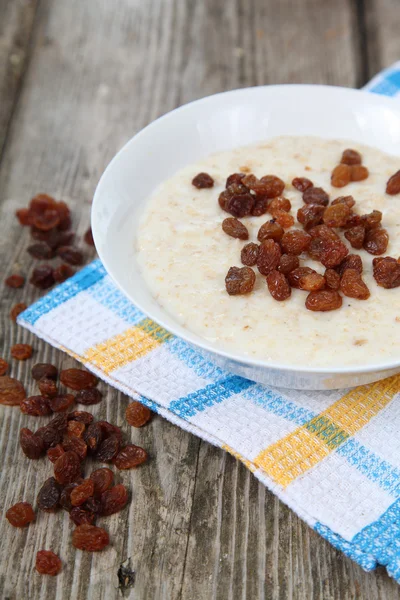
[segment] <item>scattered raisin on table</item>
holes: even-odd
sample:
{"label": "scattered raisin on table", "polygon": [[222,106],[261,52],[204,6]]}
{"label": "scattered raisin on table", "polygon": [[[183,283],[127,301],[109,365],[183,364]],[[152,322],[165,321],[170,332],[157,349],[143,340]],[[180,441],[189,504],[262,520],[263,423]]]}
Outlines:
{"label": "scattered raisin on table", "polygon": [[68,409],[75,401],[75,397],[71,394],[63,394],[57,395],[49,398],[48,403],[50,407],[53,412],[62,412]]}
{"label": "scattered raisin on table", "polygon": [[338,164],[333,170],[331,176],[331,185],[334,187],[340,188],[345,186],[349,184],[351,180],[351,167],[345,164]]}
{"label": "scattered raisin on table", "polygon": [[352,210],[344,203],[340,203],[333,205],[333,204],[327,207],[324,212],[323,219],[324,223],[329,227],[334,227],[336,228],[345,226],[349,218],[352,214]]}
{"label": "scattered raisin on table", "polygon": [[18,209],[15,213],[20,224],[20,225],[24,226],[28,226],[32,225],[32,216],[28,208],[20,208],[22,209]]}
{"label": "scattered raisin on table", "polygon": [[257,239],[262,242],[268,239],[271,239],[278,242],[283,237],[284,231],[283,227],[276,222],[274,218],[261,226],[258,232]]}
{"label": "scattered raisin on table", "polygon": [[355,269],[361,274],[363,271],[363,265],[361,257],[350,253],[347,257],[345,257],[341,263],[335,267],[335,269],[341,277],[346,269]]}
{"label": "scattered raisin on table", "polygon": [[31,245],[27,249],[28,253],[34,258],[41,260],[45,260],[53,258],[55,255],[55,251],[45,242],[37,242]]}
{"label": "scattered raisin on table", "polygon": [[66,434],[68,436],[82,437],[84,432],[86,428],[85,424],[81,421],[73,420],[69,420],[68,422]]}
{"label": "scattered raisin on table", "polygon": [[10,524],[15,527],[25,527],[31,522],[35,520],[35,514],[32,507],[30,503],[24,502],[19,502],[14,505],[8,509],[6,513],[6,517]]}
{"label": "scattered raisin on table", "polygon": [[353,208],[356,203],[353,197],[354,196],[348,195],[350,196],[341,196],[332,201],[332,206],[334,206],[338,204],[345,204],[349,209]]}
{"label": "scattered raisin on table", "polygon": [[96,519],[96,514],[88,511],[78,506],[76,506],[70,510],[70,518],[74,524],[78,526],[85,524],[93,525]]}
{"label": "scattered raisin on table", "polygon": [[237,239],[246,240],[250,237],[246,226],[237,219],[233,217],[230,217],[223,220],[222,224],[222,228],[225,233],[230,236]]}
{"label": "scattered raisin on table", "polygon": [[33,378],[37,381],[45,377],[53,380],[57,379],[58,374],[58,370],[54,365],[47,363],[37,363],[32,367],[31,374]]}
{"label": "scattered raisin on table", "polygon": [[81,481],[77,481],[70,484],[68,484],[62,489],[59,503],[62,508],[68,512],[70,512],[73,508],[73,507],[71,503],[71,494],[72,490],[78,486]]}
{"label": "scattered raisin on table", "polygon": [[31,396],[22,400],[20,404],[20,409],[22,413],[27,414],[33,416],[41,416],[50,415],[52,412],[47,399],[41,396]]}
{"label": "scattered raisin on table", "polygon": [[339,309],[342,305],[342,298],[338,292],[334,290],[320,290],[318,291],[310,292],[306,300],[306,308],[311,311],[324,312]]}
{"label": "scattered raisin on table", "polygon": [[62,370],[60,373],[60,380],[62,384],[69,388],[77,391],[81,391],[87,388],[91,388],[96,386],[99,380],[91,372],[76,368],[69,368],[71,369]]}
{"label": "scattered raisin on table", "polygon": [[68,420],[72,420],[84,423],[86,425],[88,425],[93,422],[93,416],[91,413],[84,411],[74,411],[70,413],[68,413]]}
{"label": "scattered raisin on table", "polygon": [[58,283],[62,283],[75,274],[75,272],[73,268],[69,265],[63,263],[57,267],[53,270],[53,274],[54,280]]}
{"label": "scattered raisin on table", "polygon": [[55,576],[61,571],[62,567],[62,563],[60,559],[56,554],[51,551],[43,550],[37,551],[35,567],[38,572],[43,575],[48,575]]}
{"label": "scattered raisin on table", "polygon": [[370,293],[368,287],[362,279],[362,275],[355,269],[346,269],[344,272],[340,282],[340,290],[345,296],[361,300],[365,300],[370,297]]}
{"label": "scattered raisin on table", "polygon": [[0,378],[0,404],[13,406],[16,405],[20,405],[21,401],[26,397],[26,393],[22,383],[15,379],[5,375]]}
{"label": "scattered raisin on table", "polygon": [[214,186],[214,180],[208,173],[202,172],[201,172],[194,177],[192,181],[192,185],[198,189],[211,188]]}
{"label": "scattered raisin on table", "polygon": [[45,447],[43,442],[41,438],[36,434],[27,428],[23,428],[20,430],[19,439],[20,445],[23,452],[29,459],[38,459],[43,455],[45,451]]}
{"label": "scattered raisin on table", "polygon": [[100,514],[103,516],[109,516],[123,509],[128,501],[128,495],[126,487],[122,484],[119,484],[105,491],[101,495],[101,503]]}
{"label": "scattered raisin on table", "polygon": [[243,247],[241,251],[241,261],[243,265],[249,266],[253,266],[256,264],[259,250],[258,244],[251,242]]}
{"label": "scattered raisin on table", "polygon": [[48,378],[44,376],[38,382],[38,386],[40,391],[42,395],[46,397],[51,398],[55,397],[58,393],[58,390],[56,382],[52,378]]}
{"label": "scattered raisin on table", "polygon": [[63,449],[67,452],[72,452],[76,454],[82,462],[86,458],[88,450],[88,447],[85,441],[80,437],[73,435],[65,435],[63,439],[62,444]]}
{"label": "scattered raisin on table", "polygon": [[75,529],[72,535],[72,543],[74,547],[81,550],[93,552],[94,551],[100,551],[106,547],[109,543],[109,535],[104,529],[94,526],[95,525],[82,524]]}
{"label": "scattered raisin on table", "polygon": [[102,437],[105,438],[112,436],[116,436],[121,442],[122,438],[122,433],[121,429],[117,426],[110,423],[106,421],[98,421],[97,424],[99,428],[100,428],[102,433]]}
{"label": "scattered raisin on table", "polygon": [[30,358],[32,356],[33,350],[32,346],[27,344],[16,344],[11,347],[11,356],[17,360],[26,360]]}
{"label": "scattered raisin on table", "polygon": [[228,272],[225,278],[225,282],[226,290],[229,295],[240,295],[250,293],[253,289],[255,283],[256,277],[254,271],[249,267],[231,267]]}
{"label": "scattered raisin on table", "polygon": [[96,515],[100,515],[101,511],[101,502],[100,497],[91,496],[82,506],[83,509],[95,514]]}
{"label": "scattered raisin on table", "polygon": [[95,246],[91,227],[89,227],[86,231],[84,235],[84,240],[86,244],[90,246]]}
{"label": "scattered raisin on table", "polygon": [[298,208],[297,216],[297,220],[305,227],[303,228],[307,230],[316,226],[323,222],[324,206],[317,204],[306,204],[299,209]]}
{"label": "scattered raisin on table", "polygon": [[98,389],[94,388],[89,388],[78,391],[75,397],[75,401],[80,404],[86,405],[90,405],[97,404],[102,400],[102,393]]}
{"label": "scattered raisin on table", "polygon": [[326,283],[326,285],[329,289],[338,290],[339,290],[340,286],[340,278],[341,280],[339,273],[333,269],[326,269],[324,275]]}
{"label": "scattered raisin on table", "polygon": [[115,436],[111,436],[101,442],[96,452],[96,459],[101,462],[112,462],[117,455],[120,449],[120,440]]}
{"label": "scattered raisin on table", "polygon": [[121,470],[133,468],[138,466],[142,464],[148,460],[148,455],[147,451],[140,447],[132,444],[130,444],[121,449],[118,454],[115,458],[113,462],[116,467]]}
{"label": "scattered raisin on table", "polygon": [[53,463],[55,463],[60,456],[65,453],[65,451],[61,445],[57,443],[57,445],[53,447],[48,449],[46,453],[49,460]]}
{"label": "scattered raisin on table", "polygon": [[44,231],[48,231],[57,227],[60,223],[60,218],[59,214],[57,210],[52,208],[45,209],[41,214],[35,214],[32,219],[33,224],[36,228]]}
{"label": "scattered raisin on table", "polygon": [[57,253],[60,258],[70,265],[75,266],[82,265],[84,261],[83,254],[79,249],[72,246],[61,246],[57,248]]}
{"label": "scattered raisin on table", "polygon": [[359,225],[345,231],[344,235],[346,239],[350,242],[351,246],[356,249],[362,249],[366,233],[365,227]]}
{"label": "scattered raisin on table", "polygon": [[[0,358],[0,376],[4,376],[7,371],[9,367],[9,365],[7,361],[6,361],[2,358]],[[1,404],[1,400],[0,402]]]}
{"label": "scattered raisin on table", "polygon": [[303,194],[303,201],[307,204],[313,204],[325,206],[329,205],[329,196],[322,188],[318,187],[312,187],[307,189]]}
{"label": "scattered raisin on table", "polygon": [[84,435],[84,439],[88,447],[92,452],[96,452],[100,444],[103,439],[103,431],[99,423],[93,422],[88,427]]}
{"label": "scattered raisin on table", "polygon": [[279,211],[290,212],[291,208],[291,203],[288,198],[282,197],[277,197],[272,199],[268,206],[268,212],[270,212],[273,216],[274,212]]}
{"label": "scattered raisin on table", "polygon": [[72,489],[70,496],[72,506],[79,506],[83,504],[86,500],[94,494],[94,484],[93,480],[89,479],[85,479],[82,483]]}
{"label": "scattered raisin on table", "polygon": [[304,231],[299,229],[289,231],[285,232],[281,240],[281,247],[283,252],[287,254],[299,255],[306,251],[311,241],[311,236]]}
{"label": "scattered raisin on table", "polygon": [[38,436],[42,439],[44,446],[46,450],[51,447],[54,447],[62,441],[62,431],[55,427],[49,423],[45,426],[40,428],[36,431],[36,436]]}
{"label": "scattered raisin on table", "polygon": [[373,275],[378,285],[384,288],[389,289],[395,288],[400,286],[400,263],[395,258],[389,257],[384,257],[377,259],[378,258],[373,259]]}
{"label": "scattered raisin on table", "polygon": [[272,270],[267,276],[266,280],[269,292],[274,299],[278,301],[283,301],[288,299],[291,295],[291,288],[285,275],[277,270]]}
{"label": "scattered raisin on table", "polygon": [[257,194],[264,196],[268,198],[275,198],[281,195],[284,189],[285,185],[283,181],[279,178],[273,175],[268,175],[264,176],[259,179],[253,174],[248,174],[241,182]]}
{"label": "scattered raisin on table", "polygon": [[112,484],[114,479],[114,475],[112,471],[107,467],[97,469],[91,473],[90,478],[94,484],[94,494],[101,494],[110,488]]}
{"label": "scattered raisin on table", "polygon": [[380,228],[371,229],[366,232],[363,248],[371,254],[376,255],[380,255],[385,253],[387,249],[389,240],[389,236],[386,229]]}
{"label": "scattered raisin on table", "polygon": [[11,288],[22,288],[25,282],[25,278],[22,275],[14,274],[6,278],[5,283],[6,285]]}
{"label": "scattered raisin on table", "polygon": [[277,270],[287,276],[293,270],[298,268],[300,264],[298,256],[286,254],[282,254],[278,265]]}
{"label": "scattered raisin on table", "polygon": [[350,166],[351,172],[351,181],[355,182],[362,181],[368,178],[369,174],[369,173],[368,169],[364,166],[360,165],[355,165],[351,167]]}
{"label": "scattered raisin on table", "polygon": [[30,279],[30,283],[36,287],[40,289],[47,289],[51,287],[54,283],[53,270],[51,266],[47,265],[42,265],[37,267],[33,270],[32,275]]}
{"label": "scattered raisin on table", "polygon": [[303,192],[312,187],[313,187],[313,183],[307,178],[301,177],[297,178],[292,179],[292,184],[298,191]]}
{"label": "scattered raisin on table", "polygon": [[271,239],[267,239],[260,244],[259,253],[257,259],[257,267],[259,271],[263,275],[267,275],[278,267],[282,253],[281,249],[278,243]]}
{"label": "scattered raisin on table", "polygon": [[24,303],[16,303],[18,304],[14,305],[10,312],[10,319],[16,322],[18,316],[27,309],[27,305]]}
{"label": "scattered raisin on table", "polygon": [[149,408],[143,404],[137,401],[132,401],[127,407],[125,413],[126,420],[131,426],[136,427],[141,427],[149,421],[151,417],[151,412]]}
{"label": "scattered raisin on table", "polygon": [[400,193],[400,170],[390,177],[387,183],[386,188],[386,193],[390,195],[395,195]]}
{"label": "scattered raisin on table", "polygon": [[54,512],[58,508],[60,499],[61,491],[61,487],[58,483],[54,477],[49,477],[43,484],[40,490],[37,497],[37,504],[40,509],[46,512]]}
{"label": "scattered raisin on table", "polygon": [[81,465],[79,456],[73,451],[67,451],[58,459],[54,465],[54,476],[58,483],[65,485],[73,482],[80,477],[81,473]]}
{"label": "scattered raisin on table", "polygon": [[345,149],[342,154],[342,156],[340,162],[343,164],[350,165],[348,166],[354,165],[358,165],[362,163],[362,158],[359,152],[353,149]]}

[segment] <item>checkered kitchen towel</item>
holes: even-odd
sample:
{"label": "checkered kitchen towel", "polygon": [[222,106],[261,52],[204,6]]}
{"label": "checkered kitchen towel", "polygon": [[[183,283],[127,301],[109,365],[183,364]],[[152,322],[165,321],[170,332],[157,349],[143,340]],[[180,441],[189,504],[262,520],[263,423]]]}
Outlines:
{"label": "checkered kitchen towel", "polygon": [[[275,493],[321,535],[367,570],[373,570],[378,564],[387,566],[388,573],[400,581],[400,376],[357,389],[322,392],[310,392],[272,389],[221,370],[183,342],[150,320],[128,301],[112,282],[98,259],[26,310],[19,318],[19,323],[50,343],[66,351],[106,381],[181,427],[230,452],[245,464],[263,484]],[[371,91],[393,95],[400,91],[400,64],[376,78],[368,87]]]}

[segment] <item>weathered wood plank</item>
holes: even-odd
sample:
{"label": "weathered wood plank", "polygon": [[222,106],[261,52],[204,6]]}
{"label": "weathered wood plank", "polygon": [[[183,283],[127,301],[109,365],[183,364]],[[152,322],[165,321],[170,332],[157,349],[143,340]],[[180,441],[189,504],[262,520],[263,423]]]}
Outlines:
{"label": "weathered wood plank", "polygon": [[373,75],[383,68],[389,66],[400,58],[400,44],[399,40],[400,14],[399,3],[395,0],[365,0],[366,45],[366,49],[368,58],[369,76]]}

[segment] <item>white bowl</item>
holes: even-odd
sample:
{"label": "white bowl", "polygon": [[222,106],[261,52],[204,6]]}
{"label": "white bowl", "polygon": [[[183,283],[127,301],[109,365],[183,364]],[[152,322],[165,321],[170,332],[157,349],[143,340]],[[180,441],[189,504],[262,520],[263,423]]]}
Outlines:
{"label": "white bowl", "polygon": [[252,359],[239,352],[227,352],[183,327],[157,303],[146,286],[139,269],[134,252],[135,226],[146,201],[155,188],[181,168],[212,153],[258,142],[279,135],[314,135],[326,138],[343,138],[370,145],[394,155],[400,155],[400,104],[392,99],[361,91],[325,86],[299,85],[283,85],[242,89],[211,96],[186,105],[163,116],[134,136],[113,159],[102,176],[95,193],[92,211],[92,228],[97,251],[107,271],[119,287],[131,301],[152,319],[174,334],[184,339],[224,368],[250,379],[275,386],[299,389],[334,389],[368,383],[400,372],[400,351],[397,361],[382,365],[367,364],[361,367],[315,368],[311,365],[305,368]]}

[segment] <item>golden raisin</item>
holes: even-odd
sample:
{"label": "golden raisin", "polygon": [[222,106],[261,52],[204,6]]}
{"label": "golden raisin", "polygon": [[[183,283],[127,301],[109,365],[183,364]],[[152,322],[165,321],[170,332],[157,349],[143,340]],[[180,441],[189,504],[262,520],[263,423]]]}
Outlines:
{"label": "golden raisin", "polygon": [[10,313],[10,319],[16,322],[18,316],[27,309],[27,305],[24,303],[16,303],[18,304],[14,305]]}
{"label": "golden raisin", "polygon": [[291,288],[285,275],[277,270],[273,270],[268,274],[266,279],[269,292],[274,299],[278,301],[283,301],[288,299],[291,295]]}
{"label": "golden raisin", "polygon": [[362,158],[359,152],[353,149],[345,149],[342,154],[341,161],[339,161],[343,164],[350,165],[357,165],[361,164],[362,160]]}
{"label": "golden raisin", "polygon": [[310,244],[311,240],[311,236],[307,233],[299,229],[298,229],[285,232],[281,240],[281,247],[284,253],[288,254],[299,255],[306,250]]}
{"label": "golden raisin", "polygon": [[351,174],[351,181],[357,182],[360,181],[367,179],[369,175],[369,173],[368,169],[364,166],[360,165],[355,165],[351,167],[350,166]]}
{"label": "golden raisin", "polygon": [[9,367],[9,365],[7,361],[6,361],[2,358],[0,358],[0,376],[6,375],[5,374]]}
{"label": "golden raisin", "polygon": [[334,290],[320,290],[311,292],[307,297],[305,305],[308,310],[320,312],[324,312],[339,309],[342,305],[342,298],[338,292]]}
{"label": "golden raisin", "polygon": [[271,239],[267,239],[260,244],[259,253],[257,259],[257,267],[259,271],[262,275],[267,275],[278,267],[280,260],[282,252],[280,247],[278,243]]}
{"label": "golden raisin", "polygon": [[345,296],[361,300],[365,300],[369,298],[370,294],[369,290],[367,286],[363,280],[361,274],[355,269],[346,269],[344,272],[340,282],[340,289]]}
{"label": "golden raisin", "polygon": [[384,288],[389,289],[395,288],[400,286],[400,262],[391,257],[383,257],[373,259],[373,275],[378,285]]}
{"label": "golden raisin", "polygon": [[140,427],[144,425],[149,421],[151,417],[151,413],[150,409],[141,403],[136,401],[132,401],[126,409],[125,416],[127,421],[131,426],[136,427]]}
{"label": "golden raisin", "polygon": [[228,272],[225,278],[225,282],[226,290],[229,295],[237,295],[246,294],[251,292],[254,286],[256,277],[254,271],[249,267],[231,267]]}
{"label": "golden raisin", "polygon": [[340,188],[345,186],[349,184],[351,180],[351,169],[348,165],[344,164],[339,164],[333,169],[331,176],[331,185],[334,187]]}
{"label": "golden raisin", "polygon": [[280,241],[284,233],[283,228],[273,219],[261,225],[257,237],[260,242],[262,242],[268,239],[271,239],[275,241]]}
{"label": "golden raisin", "polygon": [[11,347],[11,356],[16,359],[19,360],[26,360],[30,358],[32,356],[33,350],[32,346],[27,344],[16,344]]}
{"label": "golden raisin", "polygon": [[368,231],[366,233],[363,245],[364,249],[371,254],[376,255],[380,255],[385,253],[387,249],[389,240],[389,236],[386,229],[380,228],[376,228]]}
{"label": "golden raisin", "polygon": [[233,217],[230,217],[223,220],[222,224],[222,228],[225,233],[230,236],[237,239],[246,240],[250,237],[246,226],[237,219]]}
{"label": "golden raisin", "polygon": [[256,264],[259,251],[259,247],[258,244],[252,242],[247,244],[242,248],[241,253],[241,261],[244,265],[249,266],[253,266]]}
{"label": "golden raisin", "polygon": [[386,193],[390,195],[395,195],[400,193],[400,170],[390,177],[387,183],[386,188]]}

